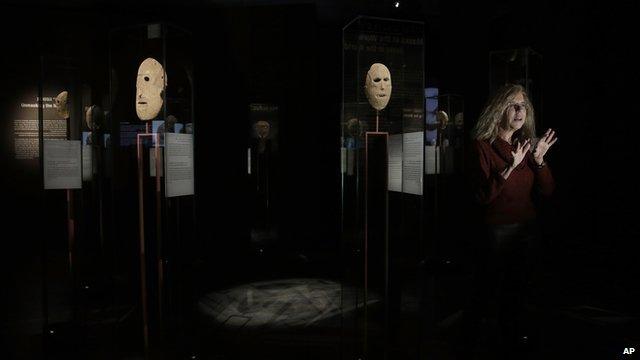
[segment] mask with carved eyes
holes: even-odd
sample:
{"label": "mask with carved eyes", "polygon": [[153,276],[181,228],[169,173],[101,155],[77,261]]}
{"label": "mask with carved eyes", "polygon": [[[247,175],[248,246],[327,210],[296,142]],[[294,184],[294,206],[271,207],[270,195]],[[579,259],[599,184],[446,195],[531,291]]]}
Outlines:
{"label": "mask with carved eyes", "polygon": [[364,133],[365,127],[363,123],[361,122],[356,118],[352,118],[347,122],[346,127],[346,133],[349,137],[358,138],[356,137],[361,137]]}
{"label": "mask with carved eyes", "polygon": [[447,128],[449,122],[449,118],[448,114],[444,111],[441,110],[436,113],[436,116],[440,129],[446,129],[446,126]]}
{"label": "mask with carved eyes", "polygon": [[370,105],[377,110],[381,110],[385,108],[389,102],[392,88],[391,77],[390,71],[384,64],[378,63],[373,63],[367,73],[365,84],[365,92]]}
{"label": "mask with carved eyes", "polygon": [[67,91],[63,91],[57,95],[53,100],[56,107],[56,111],[61,117],[65,119],[69,118],[68,99],[68,93]]}
{"label": "mask with carved eyes", "polygon": [[267,139],[269,135],[271,126],[268,121],[260,120],[255,123],[254,127],[256,135],[259,139]]}
{"label": "mask with carved eyes", "polygon": [[85,119],[88,129],[92,130],[96,130],[100,129],[103,121],[104,115],[101,108],[95,105],[90,105],[87,109],[85,113]]}
{"label": "mask with carved eyes", "polygon": [[136,85],[136,112],[139,119],[144,121],[155,119],[163,106],[165,88],[167,84],[167,77],[163,67],[158,61],[152,58],[146,58],[140,65],[138,71]]}
{"label": "mask with carved eyes", "polygon": [[462,129],[464,125],[463,113],[461,112],[459,113],[457,113],[454,117],[454,123],[457,129]]}
{"label": "mask with carved eyes", "polygon": [[162,131],[158,130],[158,132],[165,132],[174,133],[175,131],[175,126],[178,121],[176,117],[173,115],[168,115],[165,121],[161,127],[162,127]]}

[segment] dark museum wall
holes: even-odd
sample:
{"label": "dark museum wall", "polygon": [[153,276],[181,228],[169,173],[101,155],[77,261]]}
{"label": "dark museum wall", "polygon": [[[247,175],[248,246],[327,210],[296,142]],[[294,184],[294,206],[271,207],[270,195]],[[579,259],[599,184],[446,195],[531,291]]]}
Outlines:
{"label": "dark museum wall", "polygon": [[[207,286],[251,280],[255,273],[340,277],[340,168],[341,28],[351,17],[361,14],[422,20],[426,23],[425,85],[464,95],[468,132],[488,97],[489,50],[530,46],[544,55],[544,126],[557,129],[559,140],[549,160],[558,184],[554,198],[541,205],[548,265],[545,273],[556,285],[559,301],[579,302],[637,314],[640,301],[638,256],[640,187],[636,176],[640,122],[637,85],[640,78],[636,50],[640,4],[622,3],[617,6],[540,2],[507,2],[467,5],[457,1],[409,1],[400,9],[393,9],[388,1],[274,2],[218,2],[190,1],[178,6],[161,5],[152,10],[140,4],[134,7],[97,2],[91,5],[59,1],[42,8],[15,3],[1,9],[0,33],[5,34],[0,66],[3,70],[0,94],[2,153],[0,157],[3,224],[1,262],[0,338],[10,355],[24,350],[37,356],[39,348],[27,334],[43,325],[42,255],[57,257],[49,270],[61,285],[68,281],[64,262],[65,248],[64,230],[64,198],[42,192],[37,163],[12,159],[12,114],[17,97],[27,89],[37,89],[40,54],[68,53],[86,61],[95,103],[103,100],[108,83],[108,28],[159,21],[172,22],[193,32],[196,136],[196,235],[188,250]],[[276,216],[282,230],[280,242],[267,250],[279,253],[277,261],[242,255],[251,250],[246,167],[249,102],[278,104],[281,124]],[[446,242],[441,255],[461,262],[474,256],[464,252],[477,235],[472,224],[462,177],[453,201],[443,205],[461,217],[446,220]],[[52,294],[60,302],[55,309],[69,310],[68,294]]]}

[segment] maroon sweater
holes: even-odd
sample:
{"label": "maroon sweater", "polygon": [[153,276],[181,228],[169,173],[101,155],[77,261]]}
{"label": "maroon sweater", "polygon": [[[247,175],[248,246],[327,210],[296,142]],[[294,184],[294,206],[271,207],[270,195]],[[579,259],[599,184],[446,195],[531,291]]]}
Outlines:
{"label": "maroon sweater", "polygon": [[498,138],[491,145],[488,141],[474,140],[474,155],[472,173],[472,179],[474,191],[477,200],[484,206],[485,222],[489,224],[507,224],[521,222],[535,218],[536,214],[532,199],[532,193],[534,189],[544,196],[549,196],[553,191],[555,186],[553,177],[548,165],[538,169],[530,150],[527,154],[525,159],[514,169],[506,180],[500,174],[512,161],[511,151],[515,151],[517,145],[511,145],[507,142]]}

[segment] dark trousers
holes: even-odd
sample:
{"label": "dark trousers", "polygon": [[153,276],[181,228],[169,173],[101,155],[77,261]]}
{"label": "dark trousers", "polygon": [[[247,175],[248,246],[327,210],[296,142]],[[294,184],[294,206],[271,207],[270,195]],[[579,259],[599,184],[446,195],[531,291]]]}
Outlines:
{"label": "dark trousers", "polygon": [[531,294],[539,250],[534,222],[503,225],[491,225],[487,227],[487,233],[488,245],[486,261],[482,266],[480,283],[484,283],[485,289],[480,289],[482,304],[485,308],[486,315],[497,320],[502,332],[507,335],[526,331],[526,314],[525,307]]}
{"label": "dark trousers", "polygon": [[465,318],[464,341],[469,341],[468,346],[476,347],[480,336],[485,337],[482,341],[491,343],[501,351],[510,352],[517,344],[519,336],[531,337],[535,331],[526,306],[530,301],[535,285],[535,277],[539,256],[539,240],[535,221],[502,225],[486,225],[485,236],[477,250],[478,255],[472,291],[466,311]]}

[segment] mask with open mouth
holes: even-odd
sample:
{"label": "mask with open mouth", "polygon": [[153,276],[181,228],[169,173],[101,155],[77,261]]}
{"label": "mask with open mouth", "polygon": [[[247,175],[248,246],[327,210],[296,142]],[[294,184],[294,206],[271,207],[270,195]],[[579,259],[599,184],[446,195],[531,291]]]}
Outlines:
{"label": "mask with open mouth", "polygon": [[158,61],[152,58],[146,58],[140,65],[138,71],[136,85],[136,112],[139,119],[145,121],[155,119],[162,108],[165,88],[167,84],[167,77],[163,67]]}
{"label": "mask with open mouth", "polygon": [[378,63],[371,64],[371,66],[367,74],[365,84],[365,92],[371,106],[377,110],[381,110],[385,108],[389,102],[392,88],[391,77],[390,71],[384,64]]}

